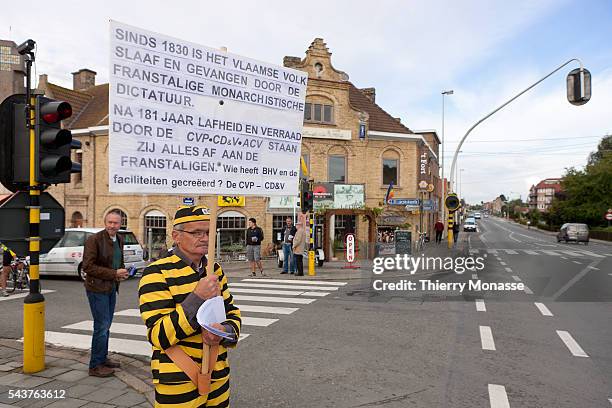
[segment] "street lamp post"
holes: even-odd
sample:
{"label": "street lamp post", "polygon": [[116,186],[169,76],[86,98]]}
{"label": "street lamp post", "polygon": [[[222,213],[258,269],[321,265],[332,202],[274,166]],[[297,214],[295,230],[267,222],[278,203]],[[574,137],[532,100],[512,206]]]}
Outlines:
{"label": "street lamp post", "polygon": [[[442,99],[442,122],[441,145],[441,154],[440,152],[441,160],[441,178],[443,187],[442,188],[442,196],[443,198],[447,195],[446,186],[444,175],[444,154],[445,156],[444,149],[445,145],[444,144],[444,131],[445,123],[444,119],[445,109],[445,95],[451,95],[455,92],[453,90],[441,91]],[[444,220],[445,209],[443,204],[440,209],[440,218]]]}
{"label": "street lamp post", "polygon": [[461,199],[463,198],[462,193],[461,175],[461,173],[466,169],[461,168],[459,169],[458,186],[458,190],[459,198]]}

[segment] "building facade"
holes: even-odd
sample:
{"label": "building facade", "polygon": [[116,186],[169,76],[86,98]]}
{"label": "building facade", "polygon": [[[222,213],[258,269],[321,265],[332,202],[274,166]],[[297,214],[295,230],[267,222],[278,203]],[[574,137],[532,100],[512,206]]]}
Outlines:
{"label": "building facade", "polygon": [[[387,232],[399,228],[417,231],[431,231],[442,201],[441,184],[438,174],[438,158],[439,138],[434,130],[414,132],[376,104],[376,92],[374,88],[359,89],[350,82],[347,74],[333,67],[330,53],[323,40],[316,38],[310,46],[304,58],[284,57],[284,66],[307,72],[309,76],[306,99],[302,145],[302,156],[309,170],[308,178],[315,182],[315,207],[317,230],[317,245],[324,248],[329,260],[340,247],[346,233],[355,233],[361,249],[361,256],[374,256],[372,245]],[[123,226],[133,231],[154,258],[164,248],[172,244],[168,240],[175,211],[180,205],[193,203],[210,206],[217,199],[220,206],[217,225],[220,248],[227,253],[243,251],[244,235],[249,217],[255,217],[265,233],[264,252],[273,253],[274,245],[286,217],[295,215],[297,197],[217,197],[141,194],[116,194],[108,192],[108,84],[95,85],[95,71],[83,69],[73,73],[73,89],[64,88],[49,82],[46,74],[40,77],[39,90],[50,97],[71,102],[74,115],[63,124],[82,142],[82,149],[75,151],[73,159],[83,165],[83,175],[74,175],[71,183],[50,188],[50,192],[65,206],[67,227],[85,227],[102,226],[104,215],[115,208],[123,213]],[[421,199],[421,205],[407,209],[404,205],[384,205],[385,194],[392,182],[394,198]]]}
{"label": "building facade", "polygon": [[531,210],[535,209],[541,212],[547,212],[550,207],[555,196],[558,193],[562,190],[560,178],[550,178],[540,181],[537,185],[530,187],[529,198],[529,209]]}

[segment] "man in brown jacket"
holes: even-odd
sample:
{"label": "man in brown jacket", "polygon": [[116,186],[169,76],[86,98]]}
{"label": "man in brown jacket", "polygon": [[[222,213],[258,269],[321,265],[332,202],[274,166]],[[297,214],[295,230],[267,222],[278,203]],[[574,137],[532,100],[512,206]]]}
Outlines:
{"label": "man in brown jacket", "polygon": [[123,240],[117,233],[121,223],[121,214],[117,211],[111,211],[104,218],[105,229],[89,237],[85,244],[83,259],[83,269],[86,274],[85,287],[94,322],[89,369],[89,376],[108,377],[114,373],[114,369],[120,366],[118,362],[108,359],[108,348],[110,333],[110,328],[115,309],[116,297],[120,281],[128,278],[128,272],[125,268],[123,258]]}

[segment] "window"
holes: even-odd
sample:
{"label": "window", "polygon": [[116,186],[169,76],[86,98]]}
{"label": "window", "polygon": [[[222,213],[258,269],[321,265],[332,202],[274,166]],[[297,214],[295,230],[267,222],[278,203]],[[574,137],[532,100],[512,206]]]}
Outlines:
{"label": "window", "polygon": [[145,247],[148,251],[150,259],[158,259],[163,251],[165,253],[166,243],[166,228],[167,220],[165,215],[161,211],[155,210],[150,210],[145,216],[144,224],[145,226]]}
{"label": "window", "polygon": [[134,234],[130,232],[119,232],[119,233],[124,239],[124,245],[137,245],[139,244]]}
{"label": "window", "polygon": [[285,228],[286,226],[286,217],[293,218],[292,215],[286,215],[273,215],[273,236],[272,238],[273,242],[279,242],[280,240],[280,235]]}
{"label": "window", "polygon": [[345,234],[350,233],[356,233],[356,215],[335,215],[335,219],[334,226],[335,227],[334,234],[334,240],[343,242]]}
{"label": "window", "polygon": [[398,159],[383,159],[383,185],[388,185],[392,182],[396,187],[398,184]]}
{"label": "window", "polygon": [[306,103],[305,106],[304,117],[304,121],[330,124],[334,124],[333,111],[333,105],[324,104],[320,104]]}
{"label": "window", "polygon": [[[83,159],[83,153],[81,149],[75,151],[75,163],[79,163],[82,167]],[[78,173],[74,173],[74,179],[73,179],[75,183],[78,187],[82,187],[82,173],[80,172],[76,172]]]}
{"label": "window", "polygon": [[346,182],[346,160],[345,156],[331,155],[328,158],[328,181],[342,183]]}
{"label": "window", "polygon": [[226,211],[217,218],[217,228],[219,231],[220,251],[225,252],[244,252],[246,228],[246,217],[240,213],[235,211]]}
{"label": "window", "polygon": [[85,237],[86,233],[79,231],[70,231],[66,233],[59,247],[77,247],[84,246],[85,242]]}
{"label": "window", "polygon": [[83,217],[81,213],[77,211],[72,214],[71,218],[70,225],[73,228],[79,228],[83,227]]}

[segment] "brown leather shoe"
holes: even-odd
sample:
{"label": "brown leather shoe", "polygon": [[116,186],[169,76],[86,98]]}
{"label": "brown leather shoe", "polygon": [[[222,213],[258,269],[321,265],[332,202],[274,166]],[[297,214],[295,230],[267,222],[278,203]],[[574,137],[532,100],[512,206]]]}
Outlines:
{"label": "brown leather shoe", "polygon": [[118,361],[108,358],[107,359],[103,364],[105,367],[112,368],[120,368],[121,364]]}
{"label": "brown leather shoe", "polygon": [[109,377],[113,375],[115,370],[111,368],[107,367],[103,365],[100,365],[92,369],[89,369],[89,374],[90,376],[103,377]]}

